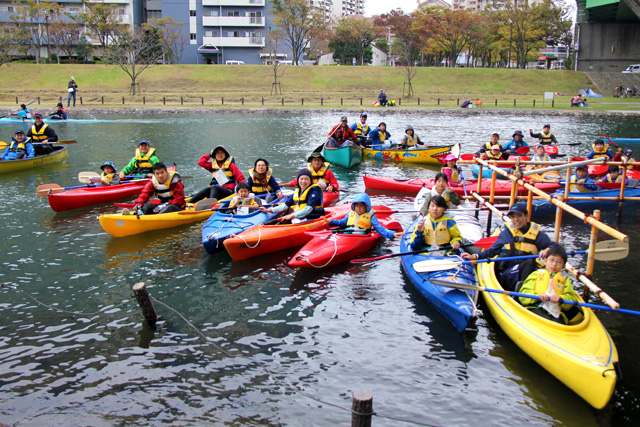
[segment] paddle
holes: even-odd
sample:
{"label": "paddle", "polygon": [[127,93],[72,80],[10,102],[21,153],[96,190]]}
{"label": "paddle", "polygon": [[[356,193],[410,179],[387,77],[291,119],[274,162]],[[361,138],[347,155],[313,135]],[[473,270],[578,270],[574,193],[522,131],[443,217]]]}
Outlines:
{"label": "paddle", "polygon": [[514,151],[515,154],[524,155],[528,154],[530,150],[530,147],[528,146],[524,146],[516,149]]}
{"label": "paddle", "polygon": [[583,144],[581,143],[561,143],[557,144],[557,146],[579,146]]}
{"label": "paddle", "polygon": [[602,132],[598,132],[603,136],[610,142],[611,142],[612,145],[618,148],[620,147],[606,135]]}
{"label": "paddle", "polygon": [[[79,182],[87,183],[91,182],[91,178],[98,178],[102,175],[92,171],[84,171],[79,173],[77,178]],[[138,176],[132,175],[134,176],[124,176],[124,180],[125,179],[144,180],[149,178]],[[180,179],[192,179],[194,176],[184,176],[180,175]]]}
{"label": "paddle", "polygon": [[[481,286],[477,286],[460,282],[454,282],[446,280],[433,278],[435,279],[430,279],[431,283],[442,286],[460,289],[503,294],[514,297],[520,297],[540,300],[539,295],[526,294],[518,292],[488,288]],[[640,317],[640,311],[637,311],[625,309],[615,309],[608,306],[604,306],[595,304],[564,300],[560,298],[557,304],[564,304],[575,305],[589,308],[635,315]]]}
{"label": "paddle", "polygon": [[71,189],[84,188],[95,187],[95,185],[86,185],[66,187],[62,187],[57,184],[45,184],[37,187],[36,192],[38,197],[46,197],[50,194],[55,194]]}
{"label": "paddle", "polygon": [[341,123],[342,122],[339,122],[330,133],[328,136],[327,140],[315,149],[314,148],[313,152],[321,152],[325,144],[330,140],[333,135],[337,130],[339,127]]}

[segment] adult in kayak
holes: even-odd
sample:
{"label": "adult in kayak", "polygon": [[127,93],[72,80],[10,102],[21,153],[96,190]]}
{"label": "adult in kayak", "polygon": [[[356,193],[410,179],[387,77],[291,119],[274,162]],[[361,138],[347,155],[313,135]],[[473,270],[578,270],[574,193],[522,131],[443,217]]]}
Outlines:
{"label": "adult in kayak", "polygon": [[529,147],[529,144],[523,140],[523,134],[521,130],[516,130],[512,136],[512,140],[503,146],[504,150],[514,151],[522,147]]}
{"label": "adult in kayak", "polygon": [[[323,190],[329,192],[334,192],[339,191],[339,185],[333,173],[329,168],[330,164],[326,160],[320,152],[314,152],[307,159],[308,163],[307,168],[311,174],[312,178],[312,183],[320,185]],[[289,188],[297,185],[297,178],[288,183]]]}
{"label": "adult in kayak", "polygon": [[588,169],[586,165],[580,165],[576,167],[574,174],[570,178],[571,185],[570,186],[570,191],[576,191],[583,192],[594,191],[598,190],[594,180],[588,177]]}
{"label": "adult in kayak", "polygon": [[363,148],[370,145],[372,143],[368,139],[368,135],[370,131],[370,126],[366,123],[368,116],[366,112],[360,113],[360,120],[351,125],[351,128],[358,139],[360,146]]}
{"label": "adult in kayak", "polygon": [[296,182],[296,188],[293,197],[286,199],[284,203],[268,209],[263,207],[261,210],[267,213],[276,213],[288,211],[289,213],[282,217],[282,220],[289,220],[293,223],[297,223],[313,219],[317,219],[325,214],[323,207],[323,189],[316,183],[312,183],[312,173],[306,168],[300,170],[297,175]]}
{"label": "adult in kayak", "polygon": [[156,149],[152,148],[148,140],[142,139],[139,143],[134,156],[126,166],[119,172],[120,179],[124,179],[125,175],[148,175],[152,173],[152,167],[160,161],[156,155],[155,156]]}
{"label": "adult in kayak", "polygon": [[54,113],[49,114],[50,118],[54,120],[67,120],[68,116],[67,114],[67,110],[64,108],[62,103],[58,103],[56,106],[56,111],[52,112]]}
{"label": "adult in kayak", "polygon": [[6,148],[0,159],[5,161],[7,160],[11,160],[35,157],[35,151],[30,139],[25,137],[24,131],[17,129],[11,142]]}
{"label": "adult in kayak", "polygon": [[[622,183],[622,175],[620,172],[620,167],[616,165],[608,165],[608,174],[601,178],[598,182],[613,183]],[[629,185],[629,179],[625,177],[625,185]]]}
{"label": "adult in kayak", "polygon": [[[633,152],[631,148],[627,148],[623,150],[621,147],[618,147],[617,153],[614,155],[613,162],[636,162],[638,161],[633,157]],[[640,165],[630,165],[626,166],[627,170],[640,170]]]}
{"label": "adult in kayak", "polygon": [[34,118],[35,122],[26,134],[27,138],[30,138],[34,145],[36,155],[48,154],[52,152],[53,148],[50,143],[58,142],[58,137],[52,127],[44,123],[41,113],[35,113]]}
{"label": "adult in kayak", "polygon": [[530,129],[530,136],[534,138],[538,138],[541,144],[546,145],[557,145],[558,142],[555,136],[551,133],[550,128],[550,124],[544,124],[542,132],[538,133],[533,133],[532,129]]}
{"label": "adult in kayak", "polygon": [[415,148],[416,150],[418,145],[425,146],[425,145],[415,133],[413,126],[407,125],[405,130],[405,134],[397,148],[406,149]]}
{"label": "adult in kayak", "polygon": [[429,210],[429,203],[432,197],[437,196],[443,197],[448,207],[460,204],[460,197],[449,185],[448,177],[445,173],[440,172],[435,175],[434,184],[430,192],[426,195],[425,200],[420,213],[423,216],[428,214]]}
{"label": "adult in kayak", "polygon": [[24,120],[31,119],[32,117],[30,109],[29,110],[25,104],[21,104],[21,110],[17,111],[16,113],[12,113],[12,115],[14,115],[18,116]]}
{"label": "adult in kayak", "polygon": [[91,182],[95,184],[106,186],[117,185],[121,183],[120,178],[121,177],[117,174],[117,170],[114,162],[110,161],[107,161],[99,168],[103,171],[100,177],[91,178]]}
{"label": "adult in kayak", "polygon": [[491,147],[491,150],[482,152],[480,151],[475,154],[483,160],[490,160],[488,161],[495,160],[497,161],[502,160],[507,160],[509,156],[508,152],[503,151],[501,146],[498,144],[496,144]]}
{"label": "adult in kayak", "polygon": [[446,165],[441,168],[441,172],[447,176],[448,182],[450,186],[455,187],[462,185],[463,178],[461,169],[456,163],[458,159],[454,154],[450,153],[445,157]]}
{"label": "adult in kayak", "polygon": [[281,200],[282,196],[282,192],[276,179],[272,176],[273,172],[273,169],[269,168],[269,164],[267,160],[260,158],[254,163],[254,168],[250,169],[247,181],[248,187],[251,192],[257,195],[269,193],[276,193],[276,197]]}
{"label": "adult in kayak", "polygon": [[[134,211],[140,214],[148,215],[182,211],[186,205],[184,193],[184,186],[178,173],[174,171],[167,171],[165,164],[161,162],[158,162],[152,166],[153,177],[146,185],[135,202]],[[155,195],[160,200],[160,204],[156,204],[148,203],[148,200]],[[123,215],[130,214],[125,208]]]}
{"label": "adult in kayak", "polygon": [[212,173],[212,177],[209,186],[197,192],[190,200],[192,204],[206,198],[215,198],[220,199],[233,195],[236,184],[242,182],[246,182],[245,177],[236,165],[233,157],[229,153],[224,146],[218,145],[209,153],[202,156],[197,162],[199,166]]}
{"label": "adult in kayak", "polygon": [[[508,215],[511,220],[511,224],[505,222],[505,227],[491,247],[477,254],[462,254],[463,258],[472,260],[492,258],[498,255],[505,257],[540,254],[542,261],[546,258],[548,248],[559,245],[554,242],[542,231],[539,224],[527,221],[528,211],[525,203],[515,203],[509,208]],[[516,260],[500,262],[495,268],[497,277],[505,290],[514,290],[517,282],[525,280],[531,273],[537,269],[536,259],[528,259],[522,262]]]}
{"label": "adult in kayak", "polygon": [[423,250],[426,252],[433,249],[438,250],[442,247],[451,246],[451,252],[457,252],[460,248],[462,240],[461,234],[454,219],[444,215],[447,208],[447,202],[441,195],[434,195],[429,201],[427,206],[428,212],[423,219],[416,226],[410,240],[410,248],[414,251],[419,251]]}
{"label": "adult in kayak", "polygon": [[601,139],[596,139],[592,145],[592,150],[587,156],[588,159],[591,159],[603,157],[607,157],[611,160],[614,156],[608,149],[608,145]]}
{"label": "adult in kayak", "polygon": [[373,229],[384,238],[389,239],[403,236],[403,231],[395,232],[381,225],[375,214],[375,212],[372,208],[369,196],[365,193],[360,193],[355,196],[351,206],[350,214],[339,220],[332,220],[322,217],[325,223],[333,227],[339,227],[354,234],[365,234],[369,232]]}
{"label": "adult in kayak", "polygon": [[328,135],[328,140],[325,145],[330,148],[346,147],[351,144],[355,144],[358,145],[358,139],[354,132],[348,125],[348,120],[346,116],[342,116],[339,124],[335,125],[331,130]]}
{"label": "adult in kayak", "polygon": [[392,146],[390,139],[391,135],[386,129],[386,123],[380,122],[377,127],[370,131],[369,136],[371,140],[371,148],[377,150],[389,148]]}
{"label": "adult in kayak", "polygon": [[497,145],[502,153],[505,153],[507,158],[510,152],[504,149],[504,147],[500,144],[499,140],[500,138],[498,132],[493,132],[490,138],[490,141],[483,144],[480,149],[476,152],[476,156],[481,157],[481,159],[484,154],[488,153]]}

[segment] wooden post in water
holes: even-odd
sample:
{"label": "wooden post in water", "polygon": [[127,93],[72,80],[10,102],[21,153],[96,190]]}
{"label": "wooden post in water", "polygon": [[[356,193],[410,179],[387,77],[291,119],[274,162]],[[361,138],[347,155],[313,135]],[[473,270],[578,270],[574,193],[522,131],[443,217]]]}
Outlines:
{"label": "wooden post in water", "polygon": [[352,405],[351,409],[352,413],[351,424],[352,427],[371,427],[372,423],[373,408],[372,397],[371,393],[364,391],[356,391],[353,395]]}
{"label": "wooden post in water", "polygon": [[[589,247],[587,263],[586,272],[586,276],[591,280],[593,272],[595,257],[595,247],[597,242],[598,230],[595,226],[592,225]],[[587,301],[589,294],[589,287],[585,286],[583,290],[583,300]],[[596,220],[600,220],[601,210],[594,210],[593,216]]]}
{"label": "wooden post in water", "polygon": [[142,311],[143,316],[148,323],[151,328],[155,328],[158,317],[145,284],[143,282],[139,282],[133,286],[133,290],[139,305]]}
{"label": "wooden post in water", "polygon": [[620,190],[620,199],[618,212],[618,216],[621,220],[622,214],[623,204],[624,200],[625,186],[627,174],[627,168],[623,166],[622,169],[622,176]]}

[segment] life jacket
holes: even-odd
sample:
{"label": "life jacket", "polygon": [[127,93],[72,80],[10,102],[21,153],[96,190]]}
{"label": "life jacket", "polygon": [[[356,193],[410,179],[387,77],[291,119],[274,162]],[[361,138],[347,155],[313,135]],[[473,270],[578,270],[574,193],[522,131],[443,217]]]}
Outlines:
{"label": "life jacket", "polygon": [[347,139],[350,135],[349,130],[348,132],[347,128],[340,127],[335,131],[334,135],[334,139],[338,142],[341,143],[347,140]]}
{"label": "life jacket", "polygon": [[[542,161],[546,162],[551,161],[551,158],[545,153],[541,158],[537,153],[532,156],[531,161]],[[533,169],[537,169],[542,168],[545,166],[543,165],[532,165],[533,167]]]}
{"label": "life jacket", "polygon": [[152,182],[154,186],[156,195],[163,203],[173,198],[173,191],[170,190],[171,185],[179,181],[180,180],[180,176],[177,172],[173,171],[167,171],[168,176],[164,183],[159,183],[154,175],[152,179]]}
{"label": "life jacket", "polygon": [[452,219],[443,215],[437,220],[434,227],[433,220],[430,215],[429,215],[424,223],[424,238],[426,245],[431,246],[434,242],[439,246],[441,246],[449,244],[451,240],[451,236],[448,227],[448,220]]}
{"label": "life jacket", "polygon": [[25,110],[26,117],[27,119],[31,119],[32,118],[31,113],[29,109],[25,109],[24,112]]}
{"label": "life jacket", "polygon": [[[322,188],[318,185],[314,183],[314,184],[310,185],[307,189],[305,189],[301,195],[299,194],[300,188],[297,188],[293,196],[294,205],[293,208],[294,211],[298,211],[304,209],[307,205],[307,201],[309,193],[312,187],[318,187],[322,192]],[[315,209],[322,209],[322,204],[312,207]]]}
{"label": "life jacket", "polygon": [[219,185],[217,181],[214,176],[218,170],[222,169],[224,173],[227,177],[229,181],[225,185],[230,183],[234,183],[236,182],[232,172],[230,168],[231,164],[234,163],[234,158],[229,155],[222,165],[221,167],[215,159],[212,163],[212,180],[210,185]]}
{"label": "life jacket", "polygon": [[16,152],[25,151],[26,153],[26,144],[31,141],[29,140],[32,138],[25,138],[25,140],[21,142],[16,141],[13,137],[12,141],[9,147],[9,152]]}
{"label": "life jacket", "polygon": [[559,272],[554,274],[553,279],[551,279],[551,274],[546,268],[542,268],[537,270],[537,279],[535,283],[534,288],[533,294],[537,295],[542,294],[546,294],[551,280],[553,289],[557,295],[562,296],[564,292],[565,283],[567,276],[563,272]]}
{"label": "life jacket", "polygon": [[405,134],[407,139],[406,140],[406,146],[409,147],[416,146],[419,139],[414,133],[415,138],[406,134]]}
{"label": "life jacket", "polygon": [[450,170],[451,172],[451,176],[450,181],[454,183],[459,183],[460,181],[460,171],[457,167],[451,168],[447,167],[449,166],[445,166],[440,169],[444,172],[446,170]]}
{"label": "life jacket", "polygon": [[47,140],[48,136],[44,134],[45,131],[48,126],[48,124],[43,124],[39,131],[37,129],[36,131],[36,126],[34,123],[31,130],[32,135],[32,137],[31,135],[32,140],[37,142]]}
{"label": "life jacket", "polygon": [[369,125],[365,124],[364,127],[360,121],[359,121],[356,123],[357,129],[353,132],[357,135],[368,135],[369,131],[370,133],[370,129]]}
{"label": "life jacket", "polygon": [[347,227],[351,227],[364,230],[372,229],[372,223],[371,219],[374,213],[374,210],[369,210],[371,211],[361,214],[357,214],[355,211],[351,210],[347,219]]}
{"label": "life jacket", "polygon": [[101,175],[101,179],[106,182],[111,183],[113,179],[116,174],[115,172],[111,174],[108,174],[104,172]]}
{"label": "life jacket", "polygon": [[[503,255],[508,256],[535,255],[539,253],[537,246],[535,244],[537,237],[540,231],[540,225],[532,222],[530,224],[529,230],[524,234],[518,229],[509,224],[505,224],[513,236],[512,242],[503,246]],[[513,249],[512,247],[512,243],[515,243]]]}
{"label": "life jacket", "polygon": [[484,146],[484,148],[486,152],[490,152],[493,145],[497,145],[501,146],[501,150],[502,148],[501,144],[494,142],[496,143],[490,142],[486,142]]}
{"label": "life jacket", "polygon": [[577,176],[576,175],[572,175],[570,179],[570,183],[572,183],[570,186],[570,191],[588,192],[591,190],[587,189],[584,185],[578,185],[580,184],[584,184],[587,178],[588,177],[582,178],[577,178]]}
{"label": "life jacket", "polygon": [[242,198],[238,196],[237,196],[232,199],[232,202],[229,204],[236,208],[246,206],[259,206],[259,204],[255,199],[255,198],[248,197],[246,198]]}
{"label": "life jacket", "polygon": [[547,133],[543,133],[545,132],[543,131],[540,132],[541,137],[540,139],[541,143],[547,145],[552,143],[553,141],[551,132]]}
{"label": "life jacket", "polygon": [[615,180],[612,180],[610,174],[607,174],[604,182],[611,183],[621,183],[622,181],[622,176],[620,173]]}
{"label": "life jacket", "polygon": [[502,152],[501,152],[496,155],[494,155],[491,151],[487,151],[485,152],[486,160],[502,160]]}
{"label": "life jacket", "polygon": [[[621,160],[624,162],[636,162],[637,160],[632,157],[627,156],[625,155],[621,155]],[[628,170],[633,170],[634,168],[634,166],[633,165],[630,165],[626,166],[627,171]]]}
{"label": "life jacket", "polygon": [[134,173],[151,173],[153,165],[149,160],[154,154],[156,150],[150,147],[148,152],[145,154],[141,153],[139,148],[136,149],[135,156],[135,160],[136,158]]}
{"label": "life jacket", "polygon": [[269,168],[266,175],[264,184],[260,181],[258,176],[255,172],[253,168],[248,171],[251,178],[253,184],[250,191],[256,194],[261,194],[271,192],[272,187],[268,185],[273,172],[273,168]]}
{"label": "life jacket", "polygon": [[319,182],[321,180],[325,182],[328,186],[329,182],[328,179],[324,178],[324,176],[330,165],[328,162],[325,162],[321,168],[317,171],[316,172],[310,162],[307,166],[307,169],[311,172],[312,178],[312,183],[315,184]]}
{"label": "life jacket", "polygon": [[601,150],[596,150],[595,145],[596,144],[592,144],[592,147],[594,154],[593,158],[608,157],[608,153],[607,155],[608,149],[608,144],[604,144],[603,149]]}
{"label": "life jacket", "polygon": [[379,130],[378,132],[380,143],[383,143],[385,141],[386,135],[386,131],[381,131]]}
{"label": "life jacket", "polygon": [[446,202],[448,207],[452,206],[451,205],[451,197],[449,192],[445,189],[445,190],[442,194],[438,193],[436,189],[435,190],[435,185],[433,186],[430,192],[432,197],[438,195],[442,197],[443,197]]}

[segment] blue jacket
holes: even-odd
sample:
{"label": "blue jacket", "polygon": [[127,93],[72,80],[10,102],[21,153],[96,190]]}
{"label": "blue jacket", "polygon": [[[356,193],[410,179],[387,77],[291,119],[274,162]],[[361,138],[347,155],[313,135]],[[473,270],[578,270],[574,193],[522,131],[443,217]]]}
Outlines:
{"label": "blue jacket", "polygon": [[369,132],[369,137],[371,138],[372,142],[371,144],[373,149],[373,146],[380,145],[387,143],[387,144],[391,142],[390,140],[391,134],[387,131],[389,130],[385,130],[385,141],[383,142],[380,141],[379,130],[377,126],[376,128],[375,128]]}
{"label": "blue jacket", "polygon": [[[371,217],[371,221],[372,227],[376,232],[385,238],[390,239],[394,237],[395,232],[382,226],[379,221],[374,214]],[[360,193],[355,196],[353,201],[351,205],[351,210],[355,212],[355,203],[364,203],[366,206],[367,212],[371,212],[371,202],[369,196],[365,193]],[[330,226],[337,227],[347,227],[348,215],[345,216],[345,217],[339,220],[330,220]]]}
{"label": "blue jacket", "polygon": [[505,150],[510,150],[514,151],[518,148],[525,147],[529,147],[529,144],[522,139],[518,143],[514,137],[512,140],[503,146],[504,151]]}
{"label": "blue jacket", "polygon": [[[11,143],[6,148],[3,154],[0,158],[3,160],[14,160],[22,150],[16,151],[10,151]],[[35,157],[34,148],[29,138],[24,141],[25,144],[26,158],[31,158]],[[13,137],[11,141],[17,142]]]}
{"label": "blue jacket", "polygon": [[21,110],[15,113],[15,115],[20,116],[23,120],[32,118],[31,113],[29,109],[25,109],[27,110]]}
{"label": "blue jacket", "polygon": [[[595,151],[592,150],[588,155],[587,158],[589,159],[593,159],[596,154]],[[614,157],[610,151],[611,150],[607,150],[606,154],[610,160]]]}
{"label": "blue jacket", "polygon": [[[304,209],[297,211],[295,217],[298,218],[315,219],[324,216],[325,212],[323,208],[315,208],[314,206],[322,205],[323,199],[323,193],[321,188],[316,186],[310,189],[308,194],[307,201],[307,205]],[[294,206],[295,202],[292,197],[288,197],[283,206],[287,206],[290,207]]]}
{"label": "blue jacket", "polygon": [[[268,186],[272,187],[272,192],[275,193],[282,190],[281,189],[276,179],[272,176],[271,176],[268,182]],[[253,186],[253,181],[251,176],[249,173],[249,178],[247,179],[247,183],[251,189]],[[259,193],[257,194],[261,194],[263,193]]]}

